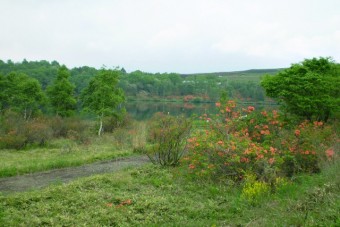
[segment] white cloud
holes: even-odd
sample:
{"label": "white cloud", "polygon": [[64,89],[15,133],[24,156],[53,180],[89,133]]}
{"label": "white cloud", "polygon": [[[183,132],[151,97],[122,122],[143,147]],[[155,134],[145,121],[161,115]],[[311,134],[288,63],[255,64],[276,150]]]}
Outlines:
{"label": "white cloud", "polygon": [[155,72],[174,71],[186,73],[193,72],[239,70],[251,68],[286,67],[291,63],[315,56],[332,56],[336,61],[340,61],[340,0],[301,0],[297,1],[247,0],[240,1],[230,0],[188,0],[184,1],[174,0],[170,1],[162,0],[100,0],[96,1],[84,0],[61,0],[57,1],[47,0],[1,0],[0,5],[0,18],[2,25],[0,40],[0,59],[20,61],[24,58],[31,60],[39,59],[56,60],[69,66],[89,65],[99,67],[104,64],[110,66],[120,65],[131,71],[138,69]]}

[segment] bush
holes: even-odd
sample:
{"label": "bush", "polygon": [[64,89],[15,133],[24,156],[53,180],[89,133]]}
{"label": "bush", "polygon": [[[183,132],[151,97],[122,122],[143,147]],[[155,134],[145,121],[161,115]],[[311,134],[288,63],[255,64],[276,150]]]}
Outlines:
{"label": "bush", "polygon": [[256,176],[256,180],[273,185],[278,177],[290,177],[300,172],[315,173],[320,170],[320,162],[327,159],[334,158],[336,155],[332,146],[337,143],[339,137],[334,131],[332,127],[321,122],[304,122],[297,126],[293,126],[285,123],[276,110],[269,113],[265,111],[260,113],[255,111],[255,108],[250,106],[246,109],[237,109],[235,101],[229,101],[224,105],[217,103],[220,111],[217,118],[204,115],[201,120],[208,123],[205,130],[197,130],[193,137],[188,140],[188,153],[181,161],[185,167],[185,171],[196,177],[208,177],[214,180],[232,180],[235,182],[242,181],[246,173]]}
{"label": "bush", "polygon": [[52,136],[52,131],[49,125],[47,120],[43,118],[36,118],[28,121],[24,120],[22,116],[16,114],[8,111],[2,120],[1,125],[0,144],[0,148],[5,148],[12,149],[10,148],[19,149],[23,148],[27,145],[32,144],[36,144],[41,146],[45,144]]}
{"label": "bush", "polygon": [[256,180],[256,176],[252,175],[247,175],[245,179],[245,183],[242,190],[241,198],[243,198],[249,202],[250,202],[254,204],[258,202],[261,198],[269,194],[271,190],[271,187],[265,182]]}
{"label": "bush", "polygon": [[48,121],[45,119],[40,118],[38,119],[34,119],[31,121],[26,122],[24,125],[24,134],[26,138],[26,143],[29,144],[36,144],[41,145],[41,146],[46,144],[46,142],[52,138],[53,132],[50,126]]}
{"label": "bush", "polygon": [[87,131],[88,125],[85,121],[75,118],[63,118],[57,117],[49,119],[43,117],[35,118],[30,120],[26,120],[21,116],[15,113],[9,111],[1,117],[0,121],[0,148],[15,149],[21,149],[28,145],[37,145],[42,146],[46,144],[47,142],[53,138],[57,138],[61,137],[68,138],[74,140],[78,142],[84,143],[88,142],[88,135]]}
{"label": "bush", "polygon": [[0,136],[0,149],[21,149],[25,147],[26,143],[26,138],[22,135],[18,135],[12,136],[14,135],[2,135],[4,136]]}
{"label": "bush", "polygon": [[120,115],[116,115],[105,117],[104,116],[103,123],[103,127],[105,132],[109,132],[111,133],[116,129],[122,127],[128,127],[132,120],[130,116],[128,114],[124,113]]}
{"label": "bush", "polygon": [[86,121],[75,117],[63,118],[56,116],[58,117],[54,117],[50,120],[50,124],[53,132],[53,137],[58,138],[62,137],[63,138],[68,138],[77,141],[81,143],[87,143],[88,141],[89,135],[88,131],[89,125]]}
{"label": "bush", "polygon": [[148,134],[148,140],[153,144],[147,153],[147,154],[151,161],[155,164],[159,164],[165,166],[175,166],[179,164],[179,161],[183,154],[185,150],[186,146],[186,141],[190,133],[191,127],[191,120],[184,117],[174,117],[158,113],[152,119],[150,128]]}

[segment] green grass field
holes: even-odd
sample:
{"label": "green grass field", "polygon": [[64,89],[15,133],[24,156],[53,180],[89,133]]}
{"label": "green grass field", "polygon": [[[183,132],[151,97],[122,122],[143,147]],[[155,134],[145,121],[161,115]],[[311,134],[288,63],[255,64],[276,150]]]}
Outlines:
{"label": "green grass field", "polygon": [[338,176],[339,162],[324,168],[321,174],[311,176],[301,175],[295,178],[292,183],[282,186],[276,193],[263,196],[255,203],[245,200],[241,195],[241,186],[231,186],[206,182],[189,181],[179,174],[177,169],[157,167],[151,164],[137,169],[131,169],[112,174],[99,175],[83,179],[64,185],[54,185],[42,190],[0,196],[0,226],[39,226],[43,225],[70,226],[88,225],[93,226],[340,226],[340,180]]}
{"label": "green grass field", "polygon": [[94,134],[90,140],[90,144],[79,144],[69,139],[57,139],[50,142],[44,147],[39,147],[27,148],[23,150],[1,150],[0,155],[0,177],[5,177],[12,176],[64,167],[77,166],[103,160],[111,160],[118,157],[123,157],[133,155],[133,147],[145,142],[145,123],[136,123],[133,128],[127,128],[117,129],[115,133],[111,134],[105,134],[101,137],[95,136]]}

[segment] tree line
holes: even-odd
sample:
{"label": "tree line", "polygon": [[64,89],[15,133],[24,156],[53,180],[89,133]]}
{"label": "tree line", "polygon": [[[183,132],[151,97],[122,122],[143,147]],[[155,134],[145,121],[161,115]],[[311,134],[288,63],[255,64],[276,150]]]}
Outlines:
{"label": "tree line", "polygon": [[[62,117],[67,117],[82,109],[96,114],[99,118],[109,113],[118,116],[124,111],[122,107],[125,97],[135,99],[145,99],[150,98],[162,99],[170,97],[184,97],[189,101],[214,101],[223,98],[256,101],[262,101],[269,97],[279,102],[287,112],[304,117],[310,120],[314,118],[325,121],[332,115],[336,115],[339,109],[340,86],[339,82],[340,66],[330,58],[319,58],[307,59],[300,63],[293,64],[290,68],[279,70],[266,70],[270,73],[275,73],[274,77],[268,74],[262,78],[258,75],[253,76],[255,70],[245,71],[239,75],[229,76],[224,73],[183,75],[172,73],[147,73],[140,71],[128,73],[122,68],[116,68],[112,70],[94,68],[86,66],[69,69],[55,61],[25,61],[15,63],[9,60],[5,62],[0,60],[0,113],[9,108],[20,113],[26,120],[34,114],[40,112],[51,112]],[[113,103],[113,107],[107,107],[108,103]]]}
{"label": "tree line", "polygon": [[[116,68],[120,73],[120,77],[118,85],[124,92],[128,99],[137,99],[141,100],[150,99],[158,99],[162,100],[167,99],[181,99],[185,96],[193,96],[193,101],[201,102],[202,101],[215,101],[219,99],[222,92],[227,92],[228,97],[246,101],[264,101],[266,98],[265,93],[259,82],[261,75],[266,72],[273,74],[277,72],[272,70],[264,71],[254,77],[248,77],[248,74],[253,75],[251,71],[243,73],[233,74],[218,73],[212,74],[199,74],[183,75],[176,73],[149,73],[137,70],[128,74],[123,68]],[[44,60],[40,61],[29,61],[25,60],[15,63],[10,60],[6,62],[0,60],[0,74],[6,75],[12,72],[20,72],[38,80],[41,84],[43,91],[57,79],[58,70],[62,66],[56,61],[49,62]],[[84,66],[82,67],[76,67],[69,70],[70,75],[69,80],[75,87],[74,91],[76,96],[79,96],[84,88],[87,87],[92,77],[96,75],[99,70],[92,67]]]}
{"label": "tree line", "polygon": [[51,84],[47,85],[43,90],[43,85],[35,78],[31,77],[24,73],[19,71],[14,71],[4,75],[0,74],[0,114],[10,110],[16,112],[28,121],[32,116],[37,116],[43,113],[51,113],[58,117],[69,117],[75,114],[77,110],[77,98],[81,104],[81,109],[97,116],[100,122],[100,128],[98,134],[102,132],[102,123],[105,116],[119,116],[124,115],[124,110],[121,106],[125,99],[124,92],[117,86],[119,79],[120,71],[103,69],[97,71],[97,74],[91,78],[88,84],[77,97],[75,90],[76,86],[70,81],[71,72],[64,65],[57,67],[57,73],[56,77]]}

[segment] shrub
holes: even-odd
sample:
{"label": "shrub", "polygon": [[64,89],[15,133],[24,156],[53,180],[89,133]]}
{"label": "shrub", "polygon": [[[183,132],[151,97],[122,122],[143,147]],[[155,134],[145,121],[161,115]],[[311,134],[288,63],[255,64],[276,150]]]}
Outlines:
{"label": "shrub", "polygon": [[207,123],[206,129],[197,130],[193,137],[188,140],[188,153],[181,161],[189,174],[198,177],[208,177],[214,180],[232,180],[237,182],[243,180],[246,173],[250,173],[256,176],[256,180],[273,185],[278,177],[292,176],[297,173],[303,172],[312,173],[318,172],[321,160],[329,159],[329,156],[337,157],[332,146],[337,143],[338,137],[331,126],[325,125],[321,122],[304,122],[295,127],[285,122],[275,110],[269,113],[263,111],[260,113],[255,111],[255,108],[250,106],[246,109],[237,109],[235,101],[229,101],[224,105],[216,103],[220,111],[217,117],[210,118],[206,115],[202,116],[201,120]]}
{"label": "shrub", "polygon": [[270,186],[265,182],[256,180],[256,176],[250,174],[245,177],[245,182],[242,191],[241,198],[243,198],[248,201],[252,203],[254,203],[258,202],[260,198],[265,196],[269,194],[271,190]]}
{"label": "shrub", "polygon": [[14,135],[3,135],[1,136],[0,137],[0,149],[21,149],[25,147],[26,143],[26,138],[22,135],[18,135],[12,136]]}
{"label": "shrub", "polygon": [[103,118],[103,130],[106,132],[111,132],[111,133],[116,129],[122,127],[128,127],[132,120],[130,116],[128,114],[124,113],[124,114],[108,116]]}
{"label": "shrub", "polygon": [[12,149],[10,148],[19,149],[23,148],[27,145],[32,144],[44,145],[52,136],[52,131],[49,125],[47,120],[44,118],[36,118],[28,121],[24,120],[22,116],[12,113],[8,112],[4,118],[2,119],[0,139],[0,147],[5,148]]}
{"label": "shrub", "polygon": [[77,141],[81,143],[88,143],[89,133],[88,134],[89,123],[86,121],[75,117],[63,118],[56,116],[58,117],[54,117],[50,120],[50,124],[53,132],[53,137],[58,138],[62,137],[64,138],[68,138]]}
{"label": "shrub", "polygon": [[166,115],[159,113],[154,116],[152,120],[150,128],[148,134],[148,140],[153,144],[147,154],[151,161],[155,164],[159,164],[165,166],[174,166],[179,164],[179,161],[183,154],[185,150],[186,146],[186,141],[190,133],[191,127],[191,120],[184,117],[174,117]]}
{"label": "shrub", "polygon": [[26,143],[29,144],[34,144],[45,145],[47,141],[51,139],[53,134],[53,132],[48,123],[49,123],[46,119],[38,118],[39,119],[34,119],[31,121],[25,123],[24,126],[24,134],[26,138]]}

